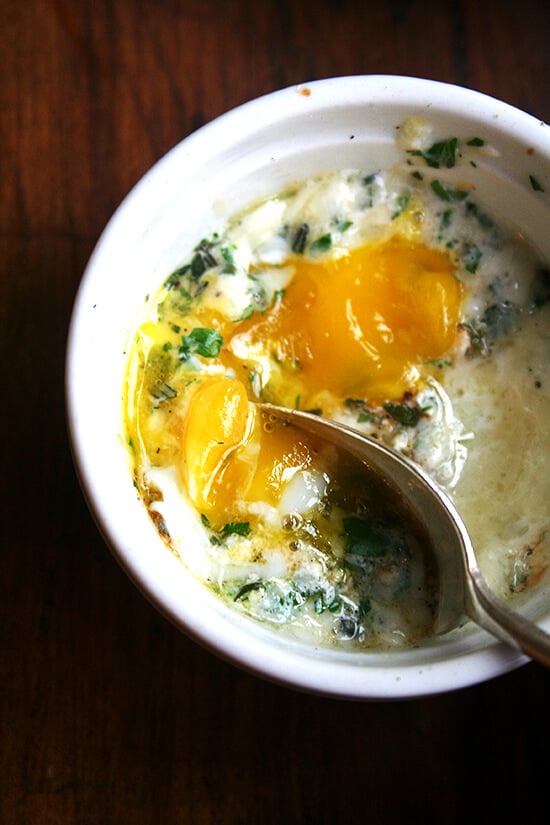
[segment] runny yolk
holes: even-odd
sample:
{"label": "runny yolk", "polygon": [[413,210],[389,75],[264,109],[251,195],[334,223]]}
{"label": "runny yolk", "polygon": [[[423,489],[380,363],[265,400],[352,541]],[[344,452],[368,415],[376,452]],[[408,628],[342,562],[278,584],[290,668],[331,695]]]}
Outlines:
{"label": "runny yolk", "polygon": [[249,439],[249,403],[244,385],[235,379],[226,378],[203,382],[193,395],[185,424],[182,470],[192,502],[203,512],[222,495],[226,499],[237,494],[246,483],[248,474],[248,463],[238,459],[243,453]]}
{"label": "runny yolk", "polygon": [[[282,300],[263,316],[254,315],[231,330],[237,335],[246,334],[252,346],[257,343],[281,365],[282,383],[274,400],[283,405],[300,394],[300,406],[307,408],[320,392],[328,391],[341,401],[352,396],[372,404],[401,399],[406,391],[414,390],[423,362],[440,357],[453,346],[460,317],[462,286],[453,273],[453,263],[448,255],[413,241],[397,237],[385,242],[366,245],[341,257],[316,262],[295,258],[295,275]],[[191,499],[199,511],[218,525],[232,520],[236,501],[258,501],[275,505],[292,474],[315,463],[316,445],[292,428],[277,427],[268,437],[264,434],[244,384],[236,378],[203,378],[191,399],[185,425],[182,470]],[[231,346],[227,328],[223,330],[226,345]]]}
{"label": "runny yolk", "polygon": [[312,466],[315,450],[315,440],[302,438],[295,429],[277,425],[266,435],[260,416],[255,414],[255,406],[248,401],[244,384],[234,378],[218,378],[206,381],[198,387],[192,399],[185,426],[182,473],[191,499],[196,507],[214,523],[222,525],[232,519],[231,514],[236,502],[245,498],[249,501],[261,501],[270,505],[276,505],[284,486],[297,471]]}
{"label": "runny yolk", "polygon": [[259,322],[253,317],[248,325],[251,342],[265,341],[265,351],[271,351],[285,370],[285,381],[296,384],[296,391],[301,393],[301,406],[309,406],[319,391],[328,390],[338,398],[355,397],[374,403],[400,399],[406,391],[414,389],[422,362],[440,357],[451,348],[455,339],[462,297],[462,286],[455,277],[453,263],[446,253],[400,237],[381,243],[368,244],[341,257],[316,262],[296,257],[295,275],[277,309]]}

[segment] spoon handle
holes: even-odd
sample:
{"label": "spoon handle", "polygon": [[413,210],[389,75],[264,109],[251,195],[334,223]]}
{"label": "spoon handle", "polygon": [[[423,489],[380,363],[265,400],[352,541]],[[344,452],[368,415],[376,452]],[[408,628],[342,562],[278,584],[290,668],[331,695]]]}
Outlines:
{"label": "spoon handle", "polygon": [[497,598],[490,589],[478,569],[470,569],[468,579],[468,613],[479,625],[505,642],[518,648],[531,658],[547,667],[550,667],[550,634],[514,610],[510,609]]}

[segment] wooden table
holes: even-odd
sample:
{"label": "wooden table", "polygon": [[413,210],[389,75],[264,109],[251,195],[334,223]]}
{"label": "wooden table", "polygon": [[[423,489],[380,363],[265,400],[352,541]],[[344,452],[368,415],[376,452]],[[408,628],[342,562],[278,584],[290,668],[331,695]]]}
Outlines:
{"label": "wooden table", "polygon": [[236,825],[442,822],[499,821],[505,813],[520,822],[538,821],[548,803],[550,673],[534,663],[487,683],[437,697],[389,703],[353,703],[300,694],[250,676],[221,661],[180,634],[149,605],[120,570],[100,536],[85,505],[72,467],[64,417],[64,348],[73,298],[89,255],[111,213],[140,176],[175,143],[213,117],[256,96],[287,85],[339,74],[380,73],[408,74],[455,82],[494,95],[543,119],[550,120],[548,7],[544,0],[511,3],[468,0],[414,1],[232,0],[0,0],[0,130],[1,394],[2,402],[1,543],[0,822],[5,824]]}

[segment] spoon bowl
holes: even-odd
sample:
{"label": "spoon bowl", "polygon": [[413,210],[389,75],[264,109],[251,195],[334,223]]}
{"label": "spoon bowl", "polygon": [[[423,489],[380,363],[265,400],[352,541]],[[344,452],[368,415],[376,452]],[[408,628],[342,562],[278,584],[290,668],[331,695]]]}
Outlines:
{"label": "spoon bowl", "polygon": [[468,618],[507,644],[519,649],[531,658],[550,667],[550,635],[497,598],[487,584],[479,568],[467,528],[449,496],[417,465],[399,453],[378,441],[348,426],[312,413],[268,404],[258,404],[259,409],[266,414],[322,438],[359,459],[371,472],[384,479],[400,497],[408,510],[420,523],[429,539],[438,565],[440,593],[435,629],[436,634],[445,634],[461,624]]}

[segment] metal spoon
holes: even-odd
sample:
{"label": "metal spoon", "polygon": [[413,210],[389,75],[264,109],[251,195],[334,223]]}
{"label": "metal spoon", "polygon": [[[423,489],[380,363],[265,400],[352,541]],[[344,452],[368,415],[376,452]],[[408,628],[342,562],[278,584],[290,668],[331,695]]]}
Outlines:
{"label": "metal spoon", "polygon": [[498,638],[546,666],[550,667],[550,635],[535,624],[501,602],[489,588],[479,569],[469,534],[452,501],[422,469],[394,450],[352,428],[311,413],[267,404],[259,404],[260,411],[319,436],[354,455],[379,476],[383,477],[400,495],[414,516],[418,518],[431,539],[439,568],[440,589],[439,606],[435,633],[442,634],[460,625],[466,616]]}

